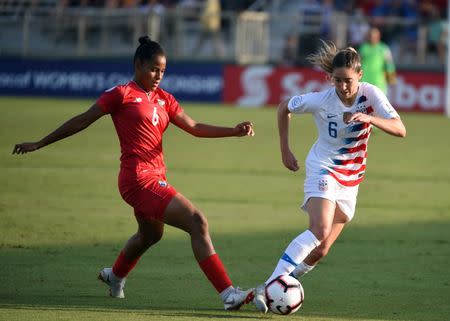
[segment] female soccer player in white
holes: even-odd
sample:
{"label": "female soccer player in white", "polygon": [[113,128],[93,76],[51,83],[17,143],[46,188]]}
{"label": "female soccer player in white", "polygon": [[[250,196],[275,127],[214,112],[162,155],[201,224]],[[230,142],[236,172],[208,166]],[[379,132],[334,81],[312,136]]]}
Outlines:
{"label": "female soccer player in white", "polygon": [[354,214],[359,183],[363,180],[366,166],[367,145],[372,125],[393,136],[405,137],[406,130],[399,116],[381,90],[370,84],[360,81],[362,74],[360,56],[354,48],[348,48],[338,51],[333,43],[323,43],[323,47],[308,58],[312,63],[327,72],[334,86],[324,91],[295,96],[280,104],[277,112],[281,154],[283,163],[291,171],[300,170],[296,158],[290,149],[288,139],[289,119],[291,114],[312,113],[319,132],[319,137],[312,147],[306,159],[306,176],[304,184],[304,200],[301,207],[309,214],[309,228],[294,239],[288,246],[279,261],[274,271],[267,281],[256,289],[254,302],[259,311],[266,313],[268,309],[263,286],[280,275],[289,274],[297,278],[312,270],[321,258],[326,255],[347,222],[351,220]]}

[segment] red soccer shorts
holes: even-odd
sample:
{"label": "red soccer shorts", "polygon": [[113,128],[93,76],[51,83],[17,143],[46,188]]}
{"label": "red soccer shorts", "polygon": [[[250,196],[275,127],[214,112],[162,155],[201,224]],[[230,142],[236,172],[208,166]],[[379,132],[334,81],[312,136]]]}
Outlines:
{"label": "red soccer shorts", "polygon": [[123,199],[131,206],[134,208],[134,212],[137,217],[148,220],[157,220],[163,222],[164,220],[164,211],[172,199],[177,193],[176,189],[167,183],[165,175],[147,174],[149,175],[138,174],[135,172],[122,169],[119,175],[119,190]]}

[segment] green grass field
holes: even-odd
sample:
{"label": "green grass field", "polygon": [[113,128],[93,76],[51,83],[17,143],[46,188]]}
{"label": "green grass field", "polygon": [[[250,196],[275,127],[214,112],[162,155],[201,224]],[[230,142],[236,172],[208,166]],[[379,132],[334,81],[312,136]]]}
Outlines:
{"label": "green grass field", "polygon": [[[372,136],[369,151],[367,178],[361,185],[356,215],[319,267],[302,279],[306,297],[303,307],[289,318],[258,314],[251,305],[237,312],[223,312],[221,302],[193,259],[187,234],[167,226],[163,240],[146,253],[128,279],[125,300],[109,299],[105,286],[96,279],[99,269],[112,264],[119,250],[136,228],[131,208],[122,201],[117,189],[119,146],[111,120],[105,117],[80,134],[27,155],[10,155],[15,143],[39,139],[70,117],[86,109],[93,101],[31,98],[0,98],[0,320],[198,320],[254,320],[258,319],[317,320],[450,320],[450,155],[450,121],[439,115],[402,114],[408,133],[405,139],[394,138],[378,131]],[[165,151],[169,182],[194,202],[208,217],[213,241],[235,284],[245,288],[255,286],[267,278],[289,241],[307,227],[307,217],[297,208],[303,197],[304,170],[291,174],[280,162],[274,109],[248,110],[218,106],[185,105],[185,110],[196,120],[226,125],[249,119],[255,123],[256,136],[252,138],[196,139],[171,126],[165,136]],[[311,116],[293,117],[291,135],[292,147],[302,162],[317,133]]]}

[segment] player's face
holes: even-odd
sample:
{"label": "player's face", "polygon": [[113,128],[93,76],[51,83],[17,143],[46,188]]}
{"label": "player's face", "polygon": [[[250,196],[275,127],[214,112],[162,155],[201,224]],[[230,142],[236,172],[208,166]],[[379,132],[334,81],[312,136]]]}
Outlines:
{"label": "player's face", "polygon": [[141,62],[137,62],[136,67],[136,78],[144,88],[144,89],[148,91],[152,91],[156,90],[159,84],[162,79],[165,72],[166,66],[166,56],[157,55],[152,60],[148,61]]}
{"label": "player's face", "polygon": [[351,105],[356,97],[359,85],[359,81],[362,76],[362,72],[357,72],[352,68],[344,67],[334,68],[331,78],[334,85],[337,93],[343,103],[347,105]]}

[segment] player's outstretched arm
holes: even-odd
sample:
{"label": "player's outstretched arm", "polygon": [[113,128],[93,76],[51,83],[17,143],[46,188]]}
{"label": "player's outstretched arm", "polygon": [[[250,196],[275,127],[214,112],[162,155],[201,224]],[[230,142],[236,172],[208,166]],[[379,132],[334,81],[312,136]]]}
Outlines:
{"label": "player's outstretched arm", "polygon": [[173,120],[173,123],[180,128],[192,135],[198,137],[209,138],[230,137],[234,136],[238,137],[247,136],[254,136],[253,124],[249,120],[238,124],[234,127],[223,127],[201,123],[197,122],[191,118],[184,112],[180,112]]}
{"label": "player's outstretched arm", "polygon": [[289,145],[289,119],[291,114],[288,108],[288,101],[283,101],[278,107],[277,114],[279,135],[280,141],[280,147],[282,159],[284,166],[290,170],[297,171],[299,168],[298,162],[294,155],[291,151]]}
{"label": "player's outstretched arm", "polygon": [[74,117],[67,121],[54,131],[40,140],[36,142],[27,142],[15,145],[12,154],[23,154],[37,150],[45,146],[62,139],[72,135],[86,128],[91,124],[101,117],[106,114],[102,110],[98,105],[95,104],[85,112]]}

